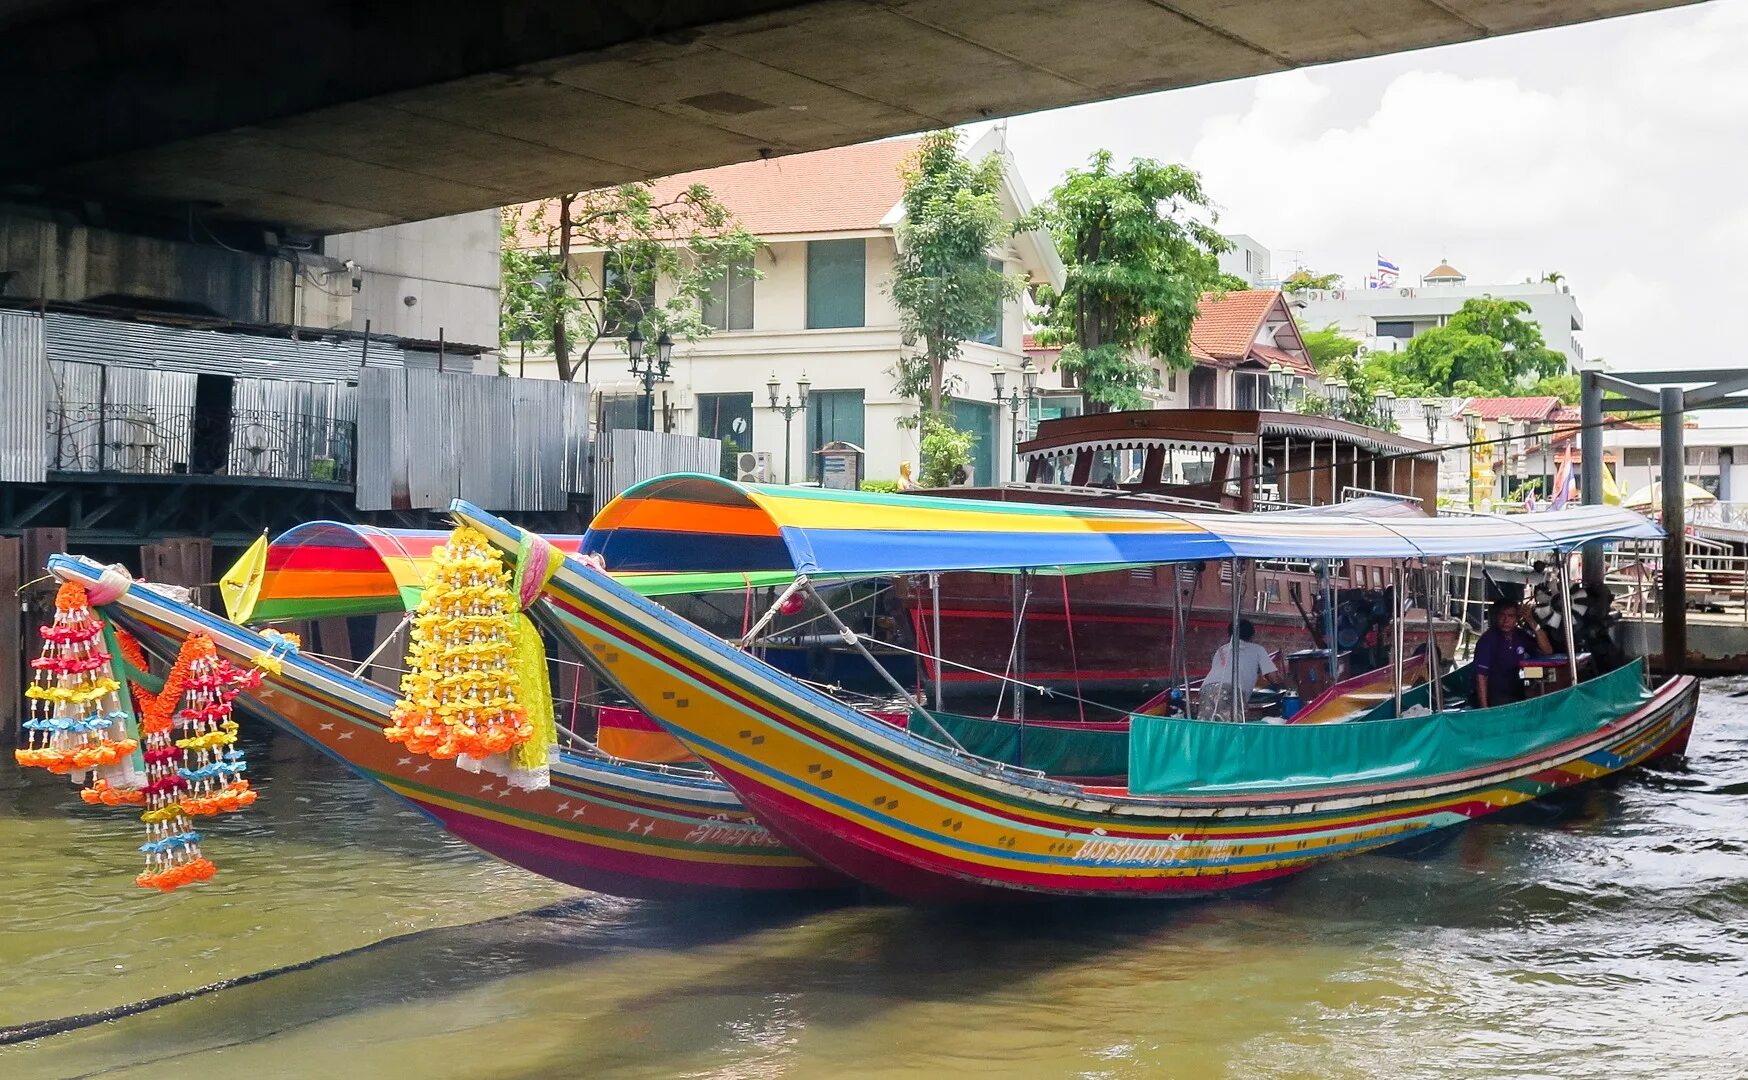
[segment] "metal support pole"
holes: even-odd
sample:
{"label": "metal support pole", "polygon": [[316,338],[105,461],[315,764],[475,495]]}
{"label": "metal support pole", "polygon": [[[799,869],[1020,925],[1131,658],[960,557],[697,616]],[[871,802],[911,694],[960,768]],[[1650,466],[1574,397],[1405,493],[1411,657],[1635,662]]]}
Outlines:
{"label": "metal support pole", "polygon": [[1578,682],[1578,670],[1573,621],[1570,579],[1570,553],[1556,553],[1560,559],[1560,576],[1562,607],[1562,621],[1571,685],[1576,686]]}
{"label": "metal support pole", "polygon": [[1332,565],[1330,560],[1324,559],[1321,566],[1321,583],[1324,597],[1325,615],[1325,643],[1328,655],[1329,686],[1333,687],[1338,680],[1338,658],[1337,654],[1335,597],[1332,579]]}
{"label": "metal support pole", "polygon": [[1405,666],[1403,653],[1405,645],[1404,608],[1403,601],[1405,593],[1405,575],[1402,562],[1398,561],[1393,568],[1392,624],[1392,673],[1394,708],[1394,715],[1400,717],[1402,706],[1402,696]]}
{"label": "metal support pole", "polygon": [[1684,672],[1687,652],[1686,599],[1686,568],[1684,562],[1685,524],[1685,457],[1683,433],[1684,393],[1680,387],[1663,387],[1660,392],[1660,446],[1663,524],[1666,534],[1663,546],[1663,634],[1665,674],[1671,676]]}
{"label": "metal support pole", "polygon": [[1182,563],[1172,565],[1173,626],[1171,631],[1169,669],[1170,677],[1175,678],[1182,694],[1186,715],[1189,711],[1189,682],[1187,672],[1187,652],[1184,646],[1183,596],[1181,571]]}
{"label": "metal support pole", "polygon": [[1424,565],[1425,608],[1426,620],[1426,648],[1429,707],[1436,713],[1442,711],[1441,665],[1437,647],[1435,632],[1434,601],[1436,586],[1436,574],[1443,573],[1442,566],[1437,570],[1429,563]]}
{"label": "metal support pole", "polygon": [[932,642],[935,655],[934,706],[937,712],[943,709],[943,692],[944,668],[942,660],[944,651],[941,636],[941,618],[939,572],[930,572],[928,576],[932,605]]}
{"label": "metal support pole", "polygon": [[739,647],[743,649],[749,647],[777,614],[779,610],[796,591],[806,589],[811,595],[812,591],[805,575],[798,575],[783,591],[760,618],[739,641]]}
{"label": "metal support pole", "polygon": [[784,484],[788,485],[792,483],[791,468],[792,454],[791,441],[792,414],[786,401],[784,408],[785,424]]}
{"label": "metal support pole", "polygon": [[1240,711],[1240,694],[1238,683],[1239,626],[1242,584],[1241,579],[1241,561],[1234,557],[1231,561],[1231,603],[1232,623],[1228,674],[1232,708],[1231,719],[1235,722],[1244,722],[1247,718],[1246,714]]}
{"label": "metal support pole", "polygon": [[[1581,501],[1583,505],[1601,505],[1603,501],[1603,428],[1602,389],[1593,372],[1581,372],[1581,423],[1580,440],[1581,466]],[[1601,585],[1605,577],[1603,547],[1599,542],[1583,546],[1583,580],[1593,589]]]}

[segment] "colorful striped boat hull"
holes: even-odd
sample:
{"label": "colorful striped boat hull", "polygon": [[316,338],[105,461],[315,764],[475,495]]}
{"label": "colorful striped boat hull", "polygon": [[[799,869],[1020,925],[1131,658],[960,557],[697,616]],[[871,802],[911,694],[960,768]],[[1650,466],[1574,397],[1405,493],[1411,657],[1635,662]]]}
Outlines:
{"label": "colorful striped boat hull", "polygon": [[[1581,736],[1482,768],[1425,778],[1257,794],[1135,797],[1123,790],[1070,784],[971,758],[860,715],[620,588],[602,573],[567,559],[547,588],[565,629],[646,712],[665,725],[723,777],[772,829],[800,849],[875,888],[918,900],[956,900],[1016,892],[1082,896],[1182,896],[1227,889],[1294,873],[1326,860],[1410,840],[1669,753],[1683,745],[1695,712],[1698,685],[1691,677],[1671,680],[1635,710]],[[456,512],[508,552],[515,552],[520,530],[481,512],[459,507]]]}
{"label": "colorful striped boat hull", "polygon": [[[257,715],[312,744],[413,805],[452,834],[496,858],[575,887],[627,897],[682,899],[842,887],[844,879],[791,850],[750,816],[735,795],[715,777],[564,754],[554,767],[550,788],[533,792],[511,789],[499,777],[462,771],[451,763],[412,756],[382,735],[395,699],[391,692],[316,660],[294,655],[284,661],[282,674],[265,673],[261,691],[248,699]],[[182,640],[195,631],[207,633],[228,658],[247,667],[269,644],[261,635],[137,585],[102,612],[161,658],[173,657]],[[49,567],[59,578],[95,584],[102,569],[84,560],[56,555]]]}

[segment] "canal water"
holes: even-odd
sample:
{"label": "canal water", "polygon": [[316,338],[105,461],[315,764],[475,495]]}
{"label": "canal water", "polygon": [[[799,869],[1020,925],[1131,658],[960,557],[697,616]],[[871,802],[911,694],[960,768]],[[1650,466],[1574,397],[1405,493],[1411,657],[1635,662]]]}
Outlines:
{"label": "canal water", "polygon": [[0,1049],[0,1077],[460,1077],[1340,1077],[1731,1078],[1748,1076],[1748,679],[1708,683],[1686,768],[1644,773],[1468,827],[1428,852],[1356,857],[1256,892],[1203,902],[1136,907],[1076,904],[956,912],[877,905],[674,906],[586,896],[490,861],[439,835],[394,801],[285,740],[255,747],[265,797],[253,810],[207,830],[220,877],[172,896],[145,895],[132,885],[134,831],[125,814],[86,809],[65,784],[0,767],[0,906],[0,1027],[87,1013],[339,953],[331,960],[119,1019]]}

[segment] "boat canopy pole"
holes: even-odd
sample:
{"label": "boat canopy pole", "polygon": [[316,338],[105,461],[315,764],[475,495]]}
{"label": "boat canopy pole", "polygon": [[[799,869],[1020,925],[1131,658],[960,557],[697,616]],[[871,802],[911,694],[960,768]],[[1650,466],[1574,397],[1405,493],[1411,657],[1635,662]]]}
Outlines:
{"label": "boat canopy pole", "polygon": [[941,634],[940,576],[938,572],[929,572],[928,577],[932,603],[932,650],[934,654],[934,706],[937,711],[943,710],[943,685],[944,679],[943,656],[944,651]]}
{"label": "boat canopy pole", "polygon": [[1333,687],[1338,680],[1338,666],[1335,601],[1332,577],[1332,560],[1324,559],[1321,563],[1321,582],[1325,607],[1325,641],[1328,663],[1329,686]]}
{"label": "boat canopy pole", "polygon": [[804,589],[811,595],[817,596],[809,583],[806,575],[798,575],[782,592],[755,624],[743,635],[738,644],[741,649],[747,649],[778,613],[780,608],[798,591]]}
{"label": "boat canopy pole", "polygon": [[1398,560],[1393,567],[1392,612],[1392,674],[1394,705],[1394,716],[1401,716],[1404,675],[1405,619],[1405,591],[1406,577],[1403,562]]}
{"label": "boat canopy pole", "polygon": [[1183,613],[1183,580],[1181,572],[1183,564],[1171,566],[1172,579],[1173,625],[1169,645],[1170,653],[1168,657],[1168,679],[1175,676],[1181,693],[1185,715],[1189,715],[1189,690],[1187,670],[1187,654],[1184,647],[1185,631]]}
{"label": "boat canopy pole", "polygon": [[1244,722],[1247,718],[1246,712],[1240,712],[1240,693],[1238,683],[1239,626],[1242,584],[1241,579],[1241,564],[1239,559],[1230,559],[1231,568],[1231,608],[1232,618],[1229,657],[1228,681],[1230,685],[1231,719],[1235,722]]}
{"label": "boat canopy pole", "polygon": [[1573,622],[1572,599],[1570,578],[1571,556],[1570,552],[1556,552],[1556,556],[1561,560],[1559,573],[1561,589],[1562,609],[1562,621],[1571,685],[1576,686],[1579,681]]}
{"label": "boat canopy pole", "polygon": [[351,673],[354,678],[360,678],[364,673],[408,624],[413,619],[415,612],[412,608],[405,612],[402,618],[377,646]]}
{"label": "boat canopy pole", "polygon": [[1426,629],[1427,639],[1426,650],[1427,660],[1428,696],[1429,703],[1434,712],[1442,711],[1441,665],[1436,642],[1434,613],[1436,577],[1433,565],[1428,562],[1423,564],[1424,570]]}
{"label": "boat canopy pole", "polygon": [[911,691],[902,685],[891,673],[867,648],[859,634],[844,623],[837,614],[819,595],[804,575],[796,579],[810,596],[825,609],[828,620],[836,627],[845,643],[854,647],[872,666],[877,673],[906,701],[910,711],[926,719],[930,724],[953,748],[965,753],[970,753],[940,723],[934,716],[917,701]]}

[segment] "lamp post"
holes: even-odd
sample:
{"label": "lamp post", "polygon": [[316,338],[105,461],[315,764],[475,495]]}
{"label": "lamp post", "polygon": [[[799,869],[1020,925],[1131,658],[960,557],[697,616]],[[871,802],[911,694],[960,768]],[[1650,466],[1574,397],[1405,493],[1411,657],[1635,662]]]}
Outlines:
{"label": "lamp post", "polygon": [[1500,497],[1502,510],[1504,502],[1511,494],[1510,484],[1513,472],[1512,457],[1514,450],[1513,440],[1516,436],[1516,424],[1510,417],[1501,415],[1497,421],[1502,440],[1501,463],[1501,486]]}
{"label": "lamp post", "polygon": [[1004,397],[1006,368],[999,363],[990,371],[994,389],[994,400],[998,407],[1007,404],[1011,420],[1013,449],[1010,464],[1010,481],[1017,480],[1018,446],[1023,436],[1022,409],[1029,406],[1030,400],[1037,395],[1038,371],[1030,357],[1026,357],[1020,369],[1021,385],[1014,388],[1011,393]]}
{"label": "lamp post", "polygon": [[1479,438],[1482,430],[1482,419],[1477,410],[1469,408],[1463,414],[1468,445],[1468,500],[1471,513],[1476,509],[1475,500],[1474,470],[1475,460],[1475,445]]}
{"label": "lamp post", "polygon": [[806,410],[811,384],[804,370],[797,382],[798,401],[793,401],[789,395],[783,394],[781,404],[778,398],[783,388],[774,371],[769,377],[767,385],[770,408],[781,412],[785,423],[784,456],[784,484],[791,484],[791,427],[793,416]]}
{"label": "lamp post", "polygon": [[1376,426],[1383,430],[1388,430],[1394,423],[1394,403],[1396,395],[1390,389],[1378,389],[1373,396],[1373,409]]}
{"label": "lamp post", "polygon": [[1289,394],[1292,380],[1287,368],[1278,361],[1269,366],[1268,373],[1271,396],[1271,403],[1276,410],[1287,411]]}
{"label": "lamp post", "polygon": [[625,339],[631,374],[642,382],[644,399],[640,425],[644,430],[654,431],[653,400],[654,385],[658,381],[667,381],[669,377],[673,341],[665,330],[660,333],[655,343],[654,355],[645,355],[645,341],[638,328],[634,327]]}
{"label": "lamp post", "polygon": [[1427,432],[1427,442],[1432,443],[1437,443],[1437,431],[1442,408],[1438,399],[1428,398],[1422,401],[1422,410]]}
{"label": "lamp post", "polygon": [[1348,400],[1349,386],[1347,379],[1336,377],[1327,381],[1325,385],[1326,395],[1331,407],[1331,415],[1339,418]]}

